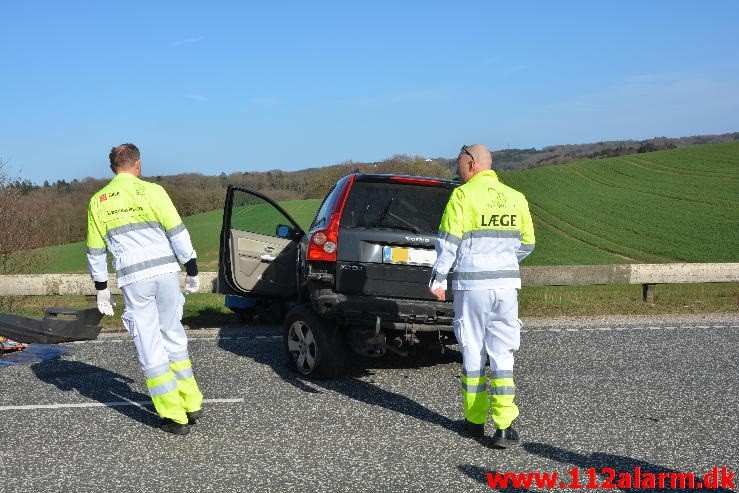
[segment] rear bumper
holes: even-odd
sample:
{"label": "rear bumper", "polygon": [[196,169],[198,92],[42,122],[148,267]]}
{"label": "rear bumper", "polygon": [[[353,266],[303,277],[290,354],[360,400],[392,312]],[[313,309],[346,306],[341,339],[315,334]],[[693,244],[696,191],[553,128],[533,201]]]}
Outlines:
{"label": "rear bumper", "polygon": [[323,289],[314,291],[311,297],[314,309],[320,316],[328,318],[342,318],[355,323],[360,323],[373,326],[377,323],[377,317],[380,317],[380,325],[385,328],[401,328],[408,324],[413,324],[417,330],[451,330],[454,313],[452,303],[427,300],[376,297],[357,295],[346,295]]}
{"label": "rear bumper", "polygon": [[52,344],[84,340],[95,340],[101,331],[99,323],[103,315],[95,308],[80,310],[75,310],[60,308],[47,308],[43,319],[30,318],[11,314],[0,313],[0,335],[7,337],[12,340],[24,343],[33,343]]}

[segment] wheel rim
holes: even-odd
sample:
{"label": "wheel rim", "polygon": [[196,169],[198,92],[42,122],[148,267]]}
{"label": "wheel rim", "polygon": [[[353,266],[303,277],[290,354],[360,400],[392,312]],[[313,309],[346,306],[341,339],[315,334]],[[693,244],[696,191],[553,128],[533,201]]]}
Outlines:
{"label": "wheel rim", "polygon": [[291,324],[288,334],[287,344],[289,353],[296,365],[297,370],[303,374],[309,374],[314,371],[317,365],[317,346],[314,334],[310,327],[302,321],[296,321]]}

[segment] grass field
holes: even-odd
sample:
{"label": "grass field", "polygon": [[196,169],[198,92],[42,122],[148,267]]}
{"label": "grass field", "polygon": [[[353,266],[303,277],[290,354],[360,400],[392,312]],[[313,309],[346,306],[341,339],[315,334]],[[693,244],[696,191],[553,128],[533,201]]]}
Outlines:
{"label": "grass field", "polygon": [[537,248],[527,263],[531,265],[686,262],[736,262],[739,257],[739,142],[719,144],[568,164],[507,173],[503,175],[504,182],[522,191],[529,200],[537,231]]}

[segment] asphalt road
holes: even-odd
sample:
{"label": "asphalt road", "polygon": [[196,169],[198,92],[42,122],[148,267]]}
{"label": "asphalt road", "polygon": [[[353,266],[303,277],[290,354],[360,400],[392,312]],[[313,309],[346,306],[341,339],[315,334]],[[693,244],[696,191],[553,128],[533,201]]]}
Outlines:
{"label": "asphalt road", "polygon": [[0,492],[209,492],[213,491],[336,492],[432,492],[487,491],[487,472],[558,472],[568,485],[575,470],[586,485],[590,467],[600,483],[607,479],[609,467],[619,473],[693,472],[701,476],[716,466],[739,472],[739,319],[699,326],[682,324],[557,327],[526,327],[515,373],[521,417],[515,423],[522,436],[522,445],[510,450],[492,449],[489,439],[477,441],[460,435],[460,354],[454,350],[420,357],[354,361],[346,378],[318,383],[296,378],[284,368],[279,328],[264,326],[239,326],[190,332],[190,348],[196,376],[206,397],[205,415],[189,436],[173,436],[157,429],[135,352],[127,334],[103,334],[97,341],[63,345],[69,352],[60,359],[0,368]]}

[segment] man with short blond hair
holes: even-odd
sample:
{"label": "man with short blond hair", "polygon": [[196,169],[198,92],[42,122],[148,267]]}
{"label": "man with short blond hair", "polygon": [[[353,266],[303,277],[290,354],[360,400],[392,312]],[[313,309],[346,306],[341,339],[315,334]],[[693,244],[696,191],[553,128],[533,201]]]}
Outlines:
{"label": "man with short blond hair", "polygon": [[[482,437],[490,408],[496,428],[492,443],[504,449],[519,442],[519,433],[510,426],[520,413],[515,403],[515,387],[513,379],[514,351],[519,348],[521,323],[518,317],[518,291],[521,286],[519,262],[533,251],[535,243],[533,224],[526,199],[521,193],[501,183],[492,168],[492,157],[488,148],[481,144],[461,147],[457,160],[459,177],[463,183],[452,192],[443,214],[436,243],[437,258],[429,285],[430,292],[440,301],[446,300],[447,278],[451,279],[455,314],[454,329],[463,357],[461,383],[466,432],[473,437]],[[488,360],[490,364],[492,398],[488,397],[485,367]]]}

